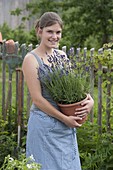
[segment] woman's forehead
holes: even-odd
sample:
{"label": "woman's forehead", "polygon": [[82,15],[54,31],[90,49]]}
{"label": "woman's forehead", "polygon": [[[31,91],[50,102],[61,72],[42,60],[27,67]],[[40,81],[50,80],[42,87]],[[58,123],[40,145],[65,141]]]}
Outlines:
{"label": "woman's forehead", "polygon": [[45,30],[62,30],[62,29],[59,23],[55,23],[57,24],[54,24],[50,26],[44,27]]}

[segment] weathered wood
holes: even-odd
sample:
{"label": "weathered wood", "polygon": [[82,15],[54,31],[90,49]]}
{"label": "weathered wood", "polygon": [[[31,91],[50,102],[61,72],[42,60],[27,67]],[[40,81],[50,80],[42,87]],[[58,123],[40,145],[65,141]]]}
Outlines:
{"label": "weathered wood", "polygon": [[[91,95],[94,99],[94,60],[93,62],[94,58],[94,48],[93,48],[91,49],[90,50],[90,57],[91,55],[90,60],[90,84],[91,84],[90,88],[91,92]],[[90,121],[93,122],[94,116],[94,108],[92,108],[90,115]]]}
{"label": "weathered wood", "polygon": [[5,107],[5,99],[6,95],[5,91],[6,83],[6,68],[5,70],[6,66],[5,68],[5,63],[3,60],[2,67],[2,111],[3,119],[6,120],[6,116]]}
{"label": "weathered wood", "polygon": [[3,60],[2,65],[2,115],[4,120],[6,120],[6,116],[5,107],[5,103],[6,91],[5,93],[6,85],[6,67],[5,58],[5,54],[4,43],[3,45],[3,50],[1,54],[2,58],[2,62]]}
{"label": "weathered wood", "polygon": [[76,59],[78,63],[80,60],[80,48],[77,48],[76,51]]}
{"label": "weathered wood", "polygon": [[107,88],[106,92],[107,90],[106,103],[106,122],[107,130],[110,131],[110,119],[111,105],[111,84],[112,86],[111,78],[110,73],[111,75],[111,70],[108,66],[107,72],[108,74],[107,78],[108,82],[107,84]]}
{"label": "weathered wood", "polygon": [[84,57],[84,63],[86,63],[87,59],[87,46],[86,48],[85,46],[83,55]]}
{"label": "weathered wood", "polygon": [[18,96],[18,108],[17,113],[18,119],[17,117],[18,122],[17,120],[18,124],[18,147],[20,147],[21,141],[21,137],[23,122],[22,118],[23,114],[23,74],[21,69],[16,69],[16,70],[18,73],[18,93],[19,91]]}
{"label": "weathered wood", "polygon": [[[0,25],[4,25],[2,24],[7,23],[10,28],[15,29],[22,23],[22,17],[28,16],[30,13],[30,11],[26,10],[22,10],[24,11],[20,14],[22,15],[15,16],[17,15],[11,15],[11,11],[15,10],[17,8],[21,9],[25,9],[27,3],[28,3],[33,0],[0,0]],[[34,15],[33,18],[32,16],[28,22],[28,20],[24,22],[25,26],[26,29],[30,31],[34,24],[34,21],[36,17]]]}
{"label": "weathered wood", "polygon": [[[98,120],[99,132],[101,135],[102,131],[102,65],[99,61],[98,66],[98,74],[99,72],[98,79]],[[99,54],[103,53],[103,49],[99,49],[98,52]]]}
{"label": "weathered wood", "polygon": [[[31,99],[30,94],[28,88],[27,89],[27,117],[29,117],[29,112],[31,104]],[[28,52],[30,52],[32,50],[33,46],[31,43],[28,47]]]}

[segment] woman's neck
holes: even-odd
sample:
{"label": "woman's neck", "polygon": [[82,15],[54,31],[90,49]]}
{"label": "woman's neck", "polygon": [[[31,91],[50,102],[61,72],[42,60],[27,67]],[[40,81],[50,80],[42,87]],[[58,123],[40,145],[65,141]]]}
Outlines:
{"label": "woman's neck", "polygon": [[37,51],[44,56],[46,56],[48,54],[49,55],[53,55],[53,53],[54,49],[52,48],[50,48],[44,47],[40,45],[37,47]]}
{"label": "woman's neck", "polygon": [[39,45],[34,51],[43,61],[44,63],[50,66],[51,66],[50,62],[48,61],[48,57],[52,55],[53,55],[54,51],[54,49],[52,48],[41,48],[43,47]]}

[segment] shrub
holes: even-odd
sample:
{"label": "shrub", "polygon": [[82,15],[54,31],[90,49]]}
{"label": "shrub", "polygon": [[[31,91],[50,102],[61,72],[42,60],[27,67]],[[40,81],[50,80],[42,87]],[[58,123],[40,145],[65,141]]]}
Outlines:
{"label": "shrub", "polygon": [[[20,155],[19,159],[14,159],[9,155],[6,157],[5,158],[3,165],[1,168],[1,170],[5,170],[3,169],[8,170],[16,170],[14,169],[22,170],[26,170],[30,169],[35,170],[40,170],[41,166],[41,165],[34,162],[34,159],[32,155],[30,156],[31,157],[26,159],[24,154],[23,154],[21,155]],[[28,161],[33,161],[29,164],[27,164]]]}
{"label": "shrub", "polygon": [[106,132],[105,129],[103,133],[99,135],[98,133],[98,129],[97,125],[93,125],[92,123],[88,123],[88,122],[81,126],[83,127],[78,129],[78,139],[80,155],[82,165],[82,169],[85,170],[112,170],[113,168],[113,140],[112,135],[113,137],[113,132]]}

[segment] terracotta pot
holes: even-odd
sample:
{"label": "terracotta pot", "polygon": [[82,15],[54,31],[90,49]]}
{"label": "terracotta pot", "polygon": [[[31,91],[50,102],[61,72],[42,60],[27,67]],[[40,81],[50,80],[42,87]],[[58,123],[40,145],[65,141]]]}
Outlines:
{"label": "terracotta pot", "polygon": [[0,33],[0,43],[2,44],[3,43],[1,31]]}
{"label": "terracotta pot", "polygon": [[11,54],[15,53],[15,42],[11,39],[12,40],[8,40],[5,42],[6,48],[6,53]]}
{"label": "terracotta pot", "polygon": [[[68,116],[75,116],[74,112],[75,114],[75,109],[77,108],[84,107],[80,104],[83,102],[86,100],[87,100],[88,96],[85,96],[87,97],[83,100],[79,102],[71,104],[62,104],[58,103],[59,109],[60,107],[61,112]],[[77,122],[81,124],[85,122],[87,120],[87,116],[85,116],[81,119],[83,120],[77,120]]]}

